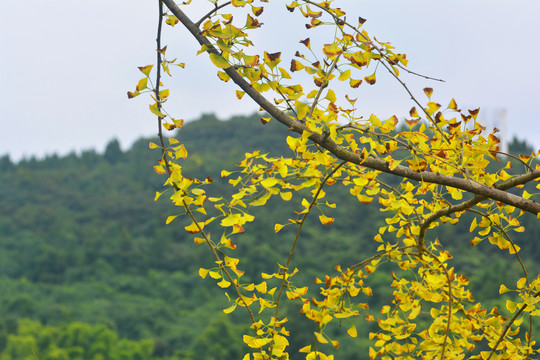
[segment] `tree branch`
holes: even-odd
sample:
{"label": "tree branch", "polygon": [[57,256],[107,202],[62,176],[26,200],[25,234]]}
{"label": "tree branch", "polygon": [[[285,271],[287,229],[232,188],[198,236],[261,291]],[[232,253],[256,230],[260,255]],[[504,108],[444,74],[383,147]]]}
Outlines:
{"label": "tree branch", "polygon": [[[419,251],[423,247],[425,234],[430,224],[442,217],[450,214],[469,209],[482,201],[487,200],[488,197],[480,195],[475,195],[474,197],[459,204],[449,206],[434,213],[422,222],[420,226],[419,239]],[[507,190],[516,186],[524,184],[534,179],[536,177],[532,173],[528,173],[516,177],[502,183],[493,187],[499,190]]]}
{"label": "tree branch", "polygon": [[[387,161],[370,157],[364,158],[359,154],[346,150],[324,135],[314,133],[308,138],[313,142],[324,148],[342,160],[400,177],[418,181],[443,185],[459,189],[504,203],[534,214],[540,213],[540,204],[535,202],[490,186],[479,184],[469,180],[427,171],[417,172],[407,167],[399,165],[391,170]],[[310,132],[308,127],[285,113],[275,106],[249,84],[232,66],[224,70],[238,86],[273,117],[293,131],[300,134],[305,131]],[[169,9],[190,32],[201,45],[207,45],[208,52],[220,55],[219,51],[214,47],[206,37],[202,36],[199,29],[172,0],[162,0]],[[540,177],[540,168],[528,174],[532,180]]]}
{"label": "tree branch", "polygon": [[199,20],[194,24],[198,27],[202,24],[202,22],[208,18],[214,13],[218,11],[218,10],[231,4],[231,2],[229,1],[218,6],[217,3],[215,7],[215,8],[210,11],[206,14]]}

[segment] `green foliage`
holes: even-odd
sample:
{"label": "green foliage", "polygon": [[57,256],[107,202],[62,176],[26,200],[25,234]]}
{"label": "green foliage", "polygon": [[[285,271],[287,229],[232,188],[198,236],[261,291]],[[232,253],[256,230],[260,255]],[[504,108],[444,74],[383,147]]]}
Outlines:
{"label": "green foliage", "polygon": [[514,136],[508,146],[509,148],[509,152],[513,154],[522,154],[524,155],[532,153],[534,151],[533,147],[528,144],[525,140],[521,140]]}
{"label": "green foliage", "polygon": [[[216,316],[227,304],[227,299],[206,278],[202,283],[198,278],[199,266],[211,267],[203,248],[194,246],[192,239],[174,226],[163,226],[172,209],[166,202],[153,203],[154,192],[161,189],[161,179],[148,171],[156,157],[147,148],[149,139],[141,139],[123,154],[123,160],[113,165],[95,151],[39,160],[25,160],[0,173],[0,276],[0,354],[5,354],[9,336],[16,336],[9,348],[22,353],[20,359],[34,358],[27,346],[32,345],[41,359],[47,359],[37,337],[24,339],[18,329],[18,321],[25,318],[44,325],[38,328],[65,333],[72,323],[83,323],[86,330],[101,328],[116,339],[111,348],[119,348],[121,339],[128,339],[137,344],[147,338],[153,340],[153,356],[145,359],[195,359],[195,347],[210,349],[215,328],[223,328],[219,341],[230,346],[223,350],[233,354],[245,351],[238,334],[246,319],[237,314],[233,318]],[[231,192],[219,176],[221,165],[234,170],[238,155],[258,148],[273,155],[287,151],[282,136],[288,132],[273,121],[263,126],[256,115],[221,121],[207,115],[204,120],[187,123],[176,135],[186,139],[186,147],[199,161],[186,163],[185,167],[199,176],[210,174],[215,180],[208,192],[214,194]],[[300,281],[312,281],[321,265],[330,272],[335,264],[348,264],[376,249],[368,233],[383,224],[382,214],[367,207],[357,207],[345,191],[329,187],[327,197],[341,205],[334,210],[335,224],[321,236],[324,226],[315,218],[305,227],[304,242],[298,244],[295,262],[305,272],[297,275]],[[507,261],[491,261],[498,252],[483,244],[471,249],[467,241],[470,220],[455,226],[442,226],[438,236],[452,249],[464,251],[465,256],[454,259],[455,268],[470,278],[481,299],[504,310],[504,302],[495,301],[499,289],[493,282],[499,278],[511,284],[516,271],[508,271]],[[282,212],[298,210],[293,206],[287,207],[271,198],[266,206],[257,208],[256,216],[267,220],[253,224],[241,238],[240,254],[255,260],[245,267],[247,276],[254,278],[261,272],[272,273],[276,268],[275,257],[288,253],[288,245],[273,234],[273,219],[286,220]],[[313,336],[314,326],[299,312],[299,305],[283,309],[291,321],[290,331],[297,340],[290,342],[292,358],[302,358],[296,351]],[[532,216],[523,220],[528,232],[516,234],[514,241],[522,247],[524,259],[536,267],[540,254],[537,242],[529,240],[540,233],[540,225]],[[332,336],[343,344],[336,354],[342,359],[358,359],[358,353],[367,353],[370,341],[358,339],[369,332],[370,327],[358,325],[358,338],[352,339],[337,335],[339,329],[332,330]],[[380,288],[392,280],[388,274],[374,273],[370,281],[371,288]],[[392,292],[376,291],[369,303],[375,308],[392,297]],[[47,356],[65,356],[67,346],[57,343]],[[41,341],[49,342],[43,329]],[[511,158],[516,170],[520,162]],[[242,142],[247,143],[247,148],[239,147]]]}
{"label": "green foliage", "polygon": [[1,157],[0,158],[0,172],[6,172],[11,170],[15,167],[10,158],[9,155],[5,155]]}
{"label": "green foliage", "polygon": [[[0,317],[6,319],[30,318],[57,325],[78,321],[109,326],[121,336],[136,340],[151,338],[155,340],[160,356],[172,356],[177,351],[189,351],[216,311],[222,307],[226,300],[196,280],[200,263],[207,264],[203,249],[198,249],[177,229],[162,226],[170,207],[165,204],[156,207],[152,199],[161,181],[148,170],[155,158],[148,150],[146,139],[136,142],[130,150],[124,153],[122,162],[112,163],[91,149],[78,156],[73,154],[65,157],[50,156],[43,160],[23,160],[9,171],[0,173],[0,212],[0,229],[2,236],[0,247]],[[237,117],[226,122],[208,116],[187,125],[180,131],[192,139],[188,146],[192,149],[201,149],[201,161],[207,165],[203,168],[192,166],[193,171],[207,171],[219,175],[219,165],[226,163],[233,167],[236,155],[242,154],[238,136],[251,138],[253,148],[260,145],[274,151],[285,146],[277,144],[282,129],[273,126],[276,135],[260,138],[258,117]],[[264,269],[268,271],[275,265],[261,252],[261,246],[276,251],[262,243],[262,239],[249,236],[244,241],[254,244],[249,253],[260,257],[260,261],[252,272]],[[242,134],[233,134],[228,126],[246,125]],[[211,148],[201,146],[203,137],[215,138]],[[224,184],[217,184],[216,192],[222,191]]]}
{"label": "green foliage", "polygon": [[241,341],[241,337],[242,331],[241,327],[233,327],[225,316],[218,316],[208,323],[206,327],[194,340],[192,348],[193,355],[193,359],[206,359],[210,360],[233,359],[241,359],[247,350],[247,349]]}
{"label": "green foliage", "polygon": [[153,340],[134,341],[125,339],[119,339],[116,333],[103,325],[92,325],[74,322],[64,326],[44,326],[38,321],[23,319],[19,321],[17,331],[7,337],[7,342],[0,356],[0,360],[35,360],[37,354],[41,359],[64,360],[146,360],[152,358],[153,348]]}
{"label": "green foliage", "polygon": [[119,143],[117,139],[112,139],[107,145],[105,150],[104,157],[107,161],[113,164],[118,162],[122,160],[122,156],[123,154]]}

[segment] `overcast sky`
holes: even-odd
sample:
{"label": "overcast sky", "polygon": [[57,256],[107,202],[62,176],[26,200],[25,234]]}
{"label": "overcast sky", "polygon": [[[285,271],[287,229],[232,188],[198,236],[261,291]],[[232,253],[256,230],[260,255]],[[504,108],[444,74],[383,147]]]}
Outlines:
{"label": "overcast sky", "polygon": [[[127,99],[126,91],[133,90],[141,75],[136,66],[154,63],[157,0],[0,0],[0,155],[9,153],[13,160],[55,153],[63,154],[93,148],[102,151],[109,140],[117,137],[125,150],[140,136],[154,135],[156,131],[155,119],[148,110],[149,98]],[[539,1],[512,0],[502,1],[336,0],[336,4],[348,10],[350,20],[360,16],[367,19],[364,28],[378,39],[391,42],[399,52],[407,53],[411,70],[444,79],[445,84],[407,76],[403,78],[421,98],[421,88],[428,86],[435,88],[435,100],[445,105],[453,96],[462,107],[481,107],[484,120],[492,120],[500,110],[505,110],[508,136],[517,135],[540,148],[540,92]],[[185,31],[178,26],[167,30],[168,56],[178,57],[187,64],[186,69],[177,71],[172,79],[164,79],[172,94],[167,107],[178,117],[190,120],[205,112],[214,112],[221,118],[254,112],[258,107],[248,99],[236,101],[234,84],[220,82],[205,55],[194,57],[198,47]],[[265,25],[255,38],[257,46],[270,52],[281,51],[290,59],[299,40],[311,35],[301,26],[294,26],[295,20],[303,21],[301,17],[283,10],[285,1],[273,0],[260,18]],[[362,86],[356,93],[362,113],[404,117],[412,105],[403,89],[381,73],[375,86]],[[199,15],[208,5],[208,1],[194,0]],[[320,40],[332,41],[332,33]]]}

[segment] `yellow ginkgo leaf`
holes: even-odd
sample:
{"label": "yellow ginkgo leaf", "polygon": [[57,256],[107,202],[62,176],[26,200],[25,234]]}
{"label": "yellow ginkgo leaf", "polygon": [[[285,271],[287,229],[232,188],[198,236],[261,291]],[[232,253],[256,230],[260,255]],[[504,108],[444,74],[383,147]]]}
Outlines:
{"label": "yellow ginkgo leaf", "polygon": [[347,331],[348,335],[352,337],[357,337],[357,330],[355,326],[354,327],[354,323]]}
{"label": "yellow ginkgo leaf", "polygon": [[230,65],[223,57],[219,55],[214,53],[210,53],[209,55],[212,62],[215,66],[222,69],[226,69],[230,67]]}

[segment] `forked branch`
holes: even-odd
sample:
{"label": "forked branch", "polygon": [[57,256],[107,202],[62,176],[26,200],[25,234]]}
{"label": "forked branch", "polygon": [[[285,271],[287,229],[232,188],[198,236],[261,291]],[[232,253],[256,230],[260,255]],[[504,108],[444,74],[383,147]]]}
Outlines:
{"label": "forked branch", "polygon": [[[369,157],[365,158],[358,154],[347,150],[322,134],[313,133],[308,137],[311,141],[325,149],[341,160],[377,170],[400,177],[423,182],[443,185],[463,190],[473,194],[504,203],[534,214],[540,213],[540,204],[533,201],[490,186],[479,184],[470,180],[428,171],[415,171],[408,167],[399,165],[391,170],[388,162],[379,158]],[[294,132],[301,134],[305,131],[310,132],[306,125],[279,109],[256,90],[232,67],[223,69],[241,89],[274,118]],[[202,36],[199,27],[175,4],[174,0],[164,0],[162,1],[188,30],[199,43],[207,48],[209,53],[220,54],[219,50],[214,47],[206,37]],[[527,173],[529,181],[540,177],[540,168]]]}

